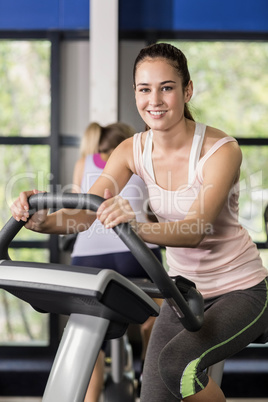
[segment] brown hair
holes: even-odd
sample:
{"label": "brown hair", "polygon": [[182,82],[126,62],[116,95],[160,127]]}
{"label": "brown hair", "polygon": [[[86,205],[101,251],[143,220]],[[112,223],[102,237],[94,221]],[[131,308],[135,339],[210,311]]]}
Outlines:
{"label": "brown hair", "polygon": [[[136,81],[135,83],[136,72],[138,65],[147,58],[161,58],[165,59],[176,69],[178,74],[182,80],[182,86],[183,90],[185,90],[190,80],[190,74],[188,69],[187,60],[185,56],[182,51],[175,47],[169,44],[165,43],[156,43],[158,44],[153,44],[141,49],[135,61],[133,71],[133,80],[134,90],[136,87]],[[194,119],[190,111],[187,103],[185,103],[184,108],[184,117],[194,121]]]}

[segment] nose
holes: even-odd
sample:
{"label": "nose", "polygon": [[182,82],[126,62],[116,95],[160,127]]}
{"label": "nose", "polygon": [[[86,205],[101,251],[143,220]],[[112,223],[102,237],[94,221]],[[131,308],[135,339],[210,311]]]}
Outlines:
{"label": "nose", "polygon": [[156,90],[155,91],[151,91],[150,98],[150,105],[155,107],[163,104],[162,95],[162,93]]}

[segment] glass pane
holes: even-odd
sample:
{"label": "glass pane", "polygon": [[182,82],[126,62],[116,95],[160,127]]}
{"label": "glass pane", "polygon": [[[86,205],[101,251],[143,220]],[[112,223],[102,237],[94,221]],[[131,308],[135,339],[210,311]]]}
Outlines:
{"label": "glass pane", "polygon": [[1,105],[0,116],[0,134],[6,136],[48,136],[50,133],[50,106],[51,102],[50,89],[50,54],[51,43],[48,41],[35,41],[37,40],[25,41],[0,40],[0,101]]}
{"label": "glass pane", "polygon": [[[0,346],[16,346],[20,345],[25,346],[47,346],[49,343],[49,314],[41,314],[37,312],[27,303],[19,299],[3,290],[0,290],[0,319],[1,323],[0,342]],[[49,262],[49,254],[48,250],[30,249],[10,249],[10,255],[11,259],[15,260]]]}
{"label": "glass pane", "polygon": [[[1,173],[0,178],[0,226],[2,227],[10,217],[10,207],[12,203],[18,196],[20,192],[28,189],[32,189],[36,188],[40,190],[49,191],[48,187],[50,176],[50,150],[48,145],[38,146],[25,145],[21,146],[11,145],[0,145],[0,169]],[[22,229],[16,238],[22,240],[45,240],[47,235],[40,234],[24,229]]]}
{"label": "glass pane", "polygon": [[11,260],[18,261],[38,262],[45,263],[49,263],[49,251],[48,249],[20,248],[16,249],[12,248],[10,249],[9,250],[9,255],[11,259]]}
{"label": "glass pane", "polygon": [[266,234],[264,222],[264,210],[268,203],[268,172],[266,167],[268,158],[268,146],[241,146],[243,154],[243,160],[241,168],[240,185],[240,220],[242,225],[246,227],[254,241],[258,242],[262,242],[266,241]]}
{"label": "glass pane", "polygon": [[163,41],[171,43],[183,51],[188,59],[189,69],[194,85],[194,95],[190,103],[193,114],[196,120],[223,130],[229,135],[236,137],[267,137],[268,115],[268,73],[268,42],[230,42],[168,41]]}

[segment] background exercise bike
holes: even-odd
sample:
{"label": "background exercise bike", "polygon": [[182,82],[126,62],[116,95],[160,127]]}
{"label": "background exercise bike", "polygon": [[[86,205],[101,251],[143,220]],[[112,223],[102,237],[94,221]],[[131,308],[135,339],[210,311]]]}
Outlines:
{"label": "background exercise bike", "polygon": [[[88,384],[99,350],[104,339],[111,339],[121,337],[125,332],[130,323],[143,323],[150,315],[157,316],[160,309],[148,294],[153,293],[147,284],[147,294],[139,287],[121,275],[111,270],[102,270],[57,264],[31,263],[10,261],[8,253],[8,247],[13,238],[23,226],[24,222],[10,218],[0,233],[0,287],[32,305],[39,312],[48,312],[70,316],[56,355],[43,397],[43,402],[82,402],[84,398]],[[152,288],[157,288],[188,331],[197,331],[203,323],[203,300],[201,295],[196,289],[193,283],[185,283],[184,278],[170,279],[163,266],[141,239],[134,233],[128,224],[120,224],[114,230],[129,248],[146,271],[153,282]],[[30,197],[29,203],[32,214],[37,210],[49,208],[64,208],[97,210],[100,204],[104,201],[101,197],[85,194],[69,194],[57,195],[42,193]],[[183,294],[179,289],[182,282]]]}

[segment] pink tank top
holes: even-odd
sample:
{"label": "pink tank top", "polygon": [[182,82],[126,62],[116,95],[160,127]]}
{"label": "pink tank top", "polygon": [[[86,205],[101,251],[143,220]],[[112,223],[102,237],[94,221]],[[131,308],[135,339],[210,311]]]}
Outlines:
{"label": "pink tank top", "polygon": [[[230,192],[229,197],[213,226],[213,234],[207,234],[197,248],[182,248],[166,247],[167,264],[169,268],[168,272],[170,276],[182,275],[195,283],[204,298],[214,297],[235,290],[248,288],[261,282],[268,274],[267,270],[263,266],[256,246],[245,229],[238,223],[238,207],[239,189],[238,183]],[[148,188],[151,208],[157,216],[159,221],[176,221],[183,220],[197,196],[203,183],[203,167],[207,160],[212,155],[222,146],[228,142],[236,140],[231,137],[225,137],[216,142],[206,154],[200,159],[200,155],[205,129],[204,125],[197,123],[190,157],[189,170],[189,182],[187,187],[182,190],[172,191],[164,189],[156,184],[153,175],[151,158],[152,146],[152,141],[146,139],[144,153],[142,149],[141,140],[142,133],[135,134],[133,142],[134,161],[137,174],[144,180]],[[202,224],[202,220],[196,224],[196,231]],[[154,138],[151,130],[148,135]],[[203,135],[200,136],[200,132],[203,128]],[[198,135],[200,138],[196,141]]]}

